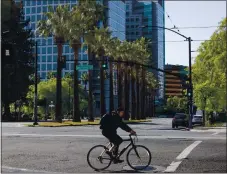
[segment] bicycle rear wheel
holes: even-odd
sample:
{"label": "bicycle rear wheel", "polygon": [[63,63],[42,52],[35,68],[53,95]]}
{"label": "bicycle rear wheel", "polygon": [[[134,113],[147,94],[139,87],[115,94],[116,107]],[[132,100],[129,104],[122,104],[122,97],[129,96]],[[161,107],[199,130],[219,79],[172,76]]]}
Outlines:
{"label": "bicycle rear wheel", "polygon": [[89,150],[89,151],[87,155],[87,161],[90,167],[96,170],[103,170],[107,169],[110,165],[112,161],[112,158],[105,152],[108,150],[106,146],[102,145],[97,145],[93,147]]}
{"label": "bicycle rear wheel", "polygon": [[143,170],[145,169],[150,165],[152,156],[151,155],[151,151],[150,153],[149,149],[144,146],[140,145],[135,145],[135,146],[131,148],[128,152],[126,157],[128,165],[133,169],[136,170]]}

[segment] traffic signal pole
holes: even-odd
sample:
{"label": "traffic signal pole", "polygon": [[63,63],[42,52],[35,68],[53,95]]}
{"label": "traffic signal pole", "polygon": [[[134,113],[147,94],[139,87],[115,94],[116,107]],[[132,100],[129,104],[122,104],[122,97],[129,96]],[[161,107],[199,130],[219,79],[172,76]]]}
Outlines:
{"label": "traffic signal pole", "polygon": [[193,93],[192,78],[192,64],[191,60],[192,62],[191,53],[191,37],[188,38],[189,48],[189,86],[190,90],[189,103],[189,116],[190,114],[189,121],[189,126],[190,130],[192,128],[192,124],[193,110]]}
{"label": "traffic signal pole", "polygon": [[37,70],[37,65],[38,61],[37,63],[38,55],[38,47],[37,40],[35,45],[36,47],[35,51],[36,49],[35,60],[35,84],[34,99],[34,121],[33,125],[38,125],[37,110],[37,97],[38,99],[37,90],[37,86],[38,80],[37,73],[38,75]]}

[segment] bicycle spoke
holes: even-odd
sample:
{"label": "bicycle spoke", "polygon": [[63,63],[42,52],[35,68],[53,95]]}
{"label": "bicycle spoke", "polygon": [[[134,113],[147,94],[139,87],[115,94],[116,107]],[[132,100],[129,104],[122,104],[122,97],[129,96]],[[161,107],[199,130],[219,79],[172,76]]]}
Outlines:
{"label": "bicycle spoke", "polygon": [[88,154],[87,161],[88,159],[88,164],[94,169],[99,170],[103,170],[108,167],[109,167],[110,163],[111,163],[111,159],[109,155],[106,153],[105,146],[99,145],[100,146],[96,146],[91,149]]}
{"label": "bicycle spoke", "polygon": [[127,161],[130,167],[137,170],[142,170],[146,168],[146,167],[150,165],[151,157],[151,155],[148,149],[143,146],[138,145],[137,147],[136,145],[136,150],[133,148],[130,149],[127,156]]}

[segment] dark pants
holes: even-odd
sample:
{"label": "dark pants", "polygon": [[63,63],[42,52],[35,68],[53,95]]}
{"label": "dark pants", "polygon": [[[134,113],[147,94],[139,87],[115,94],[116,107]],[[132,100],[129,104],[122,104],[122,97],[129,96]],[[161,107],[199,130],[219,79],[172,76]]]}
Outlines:
{"label": "dark pants", "polygon": [[116,132],[108,132],[102,131],[102,133],[109,141],[115,145],[114,154],[117,154],[118,152],[119,145],[123,142],[123,140],[119,135],[118,136]]}

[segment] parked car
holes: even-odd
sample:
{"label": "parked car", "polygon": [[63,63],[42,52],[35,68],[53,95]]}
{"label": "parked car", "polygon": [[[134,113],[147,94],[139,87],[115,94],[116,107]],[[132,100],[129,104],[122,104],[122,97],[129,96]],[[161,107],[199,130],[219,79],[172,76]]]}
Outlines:
{"label": "parked car", "polygon": [[182,113],[176,113],[172,120],[172,128],[176,128],[174,127],[178,128],[178,126],[180,126],[187,127],[188,125],[188,119],[186,114]]}
{"label": "parked car", "polygon": [[203,123],[203,116],[201,115],[193,115],[192,121],[192,125],[197,124],[202,125]]}

